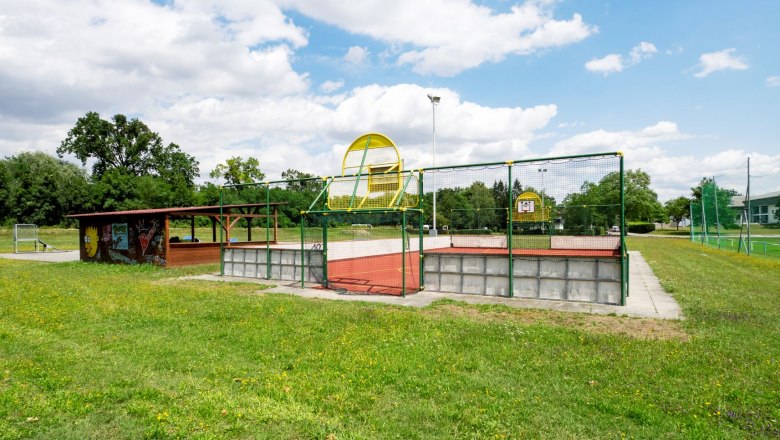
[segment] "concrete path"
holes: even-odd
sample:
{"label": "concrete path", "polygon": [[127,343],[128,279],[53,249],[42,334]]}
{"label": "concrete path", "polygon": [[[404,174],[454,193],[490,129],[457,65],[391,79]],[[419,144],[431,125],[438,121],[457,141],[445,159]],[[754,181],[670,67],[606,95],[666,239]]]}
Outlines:
{"label": "concrete path", "polygon": [[290,294],[307,298],[347,301],[359,301],[403,306],[424,307],[440,299],[448,299],[473,304],[498,304],[516,308],[526,308],[598,314],[614,314],[624,316],[664,319],[684,319],[681,309],[675,300],[663,289],[647,263],[638,251],[630,251],[630,294],[625,307],[612,305],[562,301],[518,298],[510,298],[428,291],[424,291],[402,297],[377,295],[340,294],[335,291],[317,288],[313,284],[302,289],[299,282],[280,281],[213,275],[204,275],[185,277],[185,279],[230,282],[247,282],[261,284],[278,283],[275,287],[268,289],[267,292]]}
{"label": "concrete path", "polygon": [[72,251],[42,252],[36,253],[21,253],[17,254],[13,253],[7,254],[0,254],[0,258],[32,261],[55,262],[62,262],[79,261],[79,250],[74,250]]}

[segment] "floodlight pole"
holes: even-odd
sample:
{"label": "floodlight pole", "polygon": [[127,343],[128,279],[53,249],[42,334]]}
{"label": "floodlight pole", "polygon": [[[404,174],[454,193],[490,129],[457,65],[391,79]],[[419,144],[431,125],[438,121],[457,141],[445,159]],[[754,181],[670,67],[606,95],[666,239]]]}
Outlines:
{"label": "floodlight pole", "polygon": [[[441,98],[438,96],[434,96],[429,94],[427,95],[432,105],[432,165],[435,169],[436,164],[435,160],[436,142],[435,109]],[[435,172],[432,176],[433,180],[433,227],[429,234],[435,236],[437,235],[436,208],[436,197],[437,199],[436,179]]]}

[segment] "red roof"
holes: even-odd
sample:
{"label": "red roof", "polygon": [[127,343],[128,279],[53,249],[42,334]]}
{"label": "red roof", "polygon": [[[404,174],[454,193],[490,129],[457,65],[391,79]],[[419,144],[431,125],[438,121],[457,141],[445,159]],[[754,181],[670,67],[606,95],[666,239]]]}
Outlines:
{"label": "red roof", "polygon": [[[214,206],[177,207],[169,208],[163,208],[136,210],[76,214],[65,216],[71,218],[95,217],[102,216],[136,215],[159,214],[178,214],[180,213],[185,215],[189,212],[216,214],[218,215],[220,211],[220,205]],[[237,209],[243,208],[266,207],[264,202],[259,204],[248,204],[222,205],[223,212],[228,214]],[[287,204],[282,202],[272,202],[267,205],[272,207]]]}

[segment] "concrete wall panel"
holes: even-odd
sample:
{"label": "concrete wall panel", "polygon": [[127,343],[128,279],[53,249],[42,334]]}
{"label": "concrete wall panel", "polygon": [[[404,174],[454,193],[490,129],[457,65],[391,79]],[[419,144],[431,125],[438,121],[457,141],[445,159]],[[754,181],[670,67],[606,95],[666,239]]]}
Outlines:
{"label": "concrete wall panel", "polygon": [[515,297],[526,298],[538,298],[538,290],[539,280],[536,278],[521,278],[515,277],[513,284],[513,293]]}
{"label": "concrete wall panel", "polygon": [[509,277],[501,277],[487,276],[485,279],[485,295],[494,296],[502,296],[504,297],[509,296]]}
{"label": "concrete wall panel", "polygon": [[441,272],[456,273],[461,273],[461,257],[458,255],[453,256],[449,255],[443,255],[439,257],[440,259],[440,268]]}
{"label": "concrete wall panel", "polygon": [[546,279],[542,279],[540,282],[540,287],[539,298],[546,299],[562,300],[565,299],[566,280]]}
{"label": "concrete wall panel", "polygon": [[573,259],[568,261],[568,278],[573,279],[594,279],[596,276],[596,262],[593,260],[575,260]]}
{"label": "concrete wall panel", "polygon": [[539,263],[538,258],[534,257],[515,257],[513,263],[513,272],[515,277],[536,277],[538,273],[539,267],[538,269]]}
{"label": "concrete wall panel", "polygon": [[465,255],[462,258],[462,272],[465,274],[485,274],[485,257],[481,256]]}
{"label": "concrete wall panel", "polygon": [[598,286],[595,281],[580,281],[570,280],[568,284],[567,300],[578,301],[595,302],[597,298],[597,290]]}
{"label": "concrete wall panel", "polygon": [[566,262],[563,260],[553,260],[541,259],[540,265],[539,276],[543,278],[566,278]]}
{"label": "concrete wall panel", "polygon": [[446,274],[442,273],[440,277],[440,290],[446,292],[466,293],[461,290],[461,275],[457,274]]}
{"label": "concrete wall panel", "polygon": [[485,262],[485,273],[492,275],[500,275],[507,276],[509,272],[509,258],[487,258]]}
{"label": "concrete wall panel", "polygon": [[463,274],[463,280],[462,293],[477,294],[484,294],[485,286],[485,277],[481,275],[467,275]]}
{"label": "concrete wall panel", "polygon": [[614,280],[619,281],[621,277],[620,271],[621,267],[619,260],[609,261],[611,260],[600,260],[598,263],[599,275],[599,279],[608,280]]}
{"label": "concrete wall panel", "polygon": [[597,301],[601,303],[619,304],[621,297],[621,286],[619,282],[601,282],[599,286],[599,293],[598,291]]}

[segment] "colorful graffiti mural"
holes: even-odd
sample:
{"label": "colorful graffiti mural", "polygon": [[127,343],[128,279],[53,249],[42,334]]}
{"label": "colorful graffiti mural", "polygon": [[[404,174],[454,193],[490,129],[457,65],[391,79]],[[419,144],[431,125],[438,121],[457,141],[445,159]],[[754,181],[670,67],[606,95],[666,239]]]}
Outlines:
{"label": "colorful graffiti mural", "polygon": [[165,227],[165,219],[161,216],[156,217],[113,217],[111,222],[81,220],[81,259],[87,261],[93,261],[128,264],[149,263],[159,265],[166,265]]}

